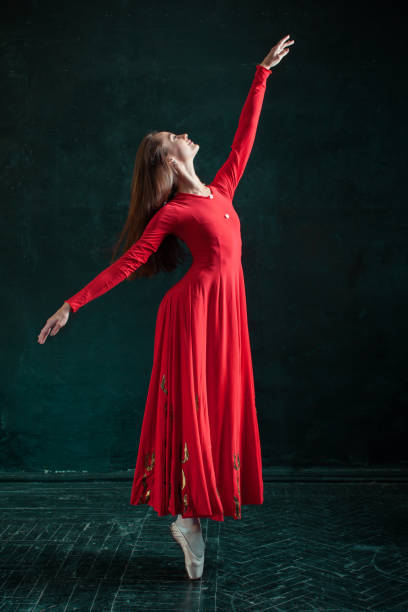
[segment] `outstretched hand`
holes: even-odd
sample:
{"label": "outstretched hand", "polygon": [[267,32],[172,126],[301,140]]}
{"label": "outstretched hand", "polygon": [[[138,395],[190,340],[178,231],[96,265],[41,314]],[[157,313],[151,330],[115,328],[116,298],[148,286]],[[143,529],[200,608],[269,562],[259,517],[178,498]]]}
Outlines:
{"label": "outstretched hand", "polygon": [[266,68],[269,69],[275,66],[280,62],[282,58],[286,56],[290,49],[289,50],[288,46],[293,44],[295,40],[288,40],[291,35],[287,35],[278,42],[269,52],[265,58],[260,64]]}
{"label": "outstretched hand", "polygon": [[66,325],[67,321],[68,321],[71,308],[67,302],[63,302],[65,303],[47,320],[38,337],[38,343],[43,344],[46,340],[49,335],[55,336],[62,327]]}

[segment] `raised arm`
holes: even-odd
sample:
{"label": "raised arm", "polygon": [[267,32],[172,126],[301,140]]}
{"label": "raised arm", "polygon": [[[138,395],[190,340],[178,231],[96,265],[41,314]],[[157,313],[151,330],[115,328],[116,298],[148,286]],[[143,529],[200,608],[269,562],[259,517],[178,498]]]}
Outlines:
{"label": "raised arm", "polygon": [[228,197],[232,199],[239,181],[244,171],[252,149],[265,93],[267,79],[271,73],[271,68],[276,66],[289,51],[289,46],[294,44],[294,40],[290,40],[290,36],[286,35],[273,46],[262,62],[256,65],[256,72],[251,87],[240,116],[237,130],[231,148],[231,152],[226,161],[218,171],[210,185],[214,185]]}
{"label": "raised arm", "polygon": [[238,125],[228,158],[218,171],[211,183],[228,197],[232,199],[234,195],[236,188],[243,174],[253,146],[266,88],[266,81],[272,71],[257,63],[254,78],[239,119]]}
{"label": "raised arm", "polygon": [[87,303],[105,293],[127,278],[130,274],[147,261],[151,254],[157,250],[165,237],[175,231],[177,223],[177,209],[171,205],[165,205],[159,209],[149,221],[140,237],[125,253],[109,266],[100,273],[77,293],[65,301],[70,305],[73,312],[75,312]]}

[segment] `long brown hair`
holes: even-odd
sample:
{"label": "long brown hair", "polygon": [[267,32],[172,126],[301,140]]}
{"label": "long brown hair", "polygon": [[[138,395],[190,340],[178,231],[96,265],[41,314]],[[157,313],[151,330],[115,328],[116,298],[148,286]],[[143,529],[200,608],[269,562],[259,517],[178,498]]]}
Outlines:
{"label": "long brown hair", "polygon": [[[135,241],[140,238],[148,222],[163,205],[174,196],[177,189],[174,174],[166,161],[167,151],[167,146],[161,143],[157,137],[158,131],[154,130],[146,134],[139,145],[136,155],[131,185],[131,194],[128,215],[119,237],[113,248],[112,263],[115,259],[123,241],[125,252]],[[136,270],[130,274],[127,280],[132,280],[139,277],[150,277],[158,273],[161,269],[169,271],[177,267],[179,263],[187,257],[176,235],[168,234],[163,240],[156,252],[151,254],[148,260]]]}

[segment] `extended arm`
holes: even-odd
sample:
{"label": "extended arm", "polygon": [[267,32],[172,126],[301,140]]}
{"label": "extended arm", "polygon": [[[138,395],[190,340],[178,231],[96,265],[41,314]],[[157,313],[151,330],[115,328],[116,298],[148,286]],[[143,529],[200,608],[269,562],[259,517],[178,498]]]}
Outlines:
{"label": "extended arm", "polygon": [[147,261],[151,254],[157,250],[166,235],[174,232],[177,222],[177,211],[175,207],[170,205],[165,205],[155,213],[146,226],[141,236],[125,253],[109,266],[101,272],[91,281],[77,293],[65,301],[70,305],[73,312],[75,312],[81,307],[90,301],[102,295],[127,278],[130,274]]}
{"label": "extended arm", "polygon": [[257,64],[254,78],[240,116],[238,125],[228,158],[218,171],[211,184],[221,190],[228,197],[232,199],[239,181],[243,174],[253,146],[266,88],[266,81],[272,72],[261,64]]}

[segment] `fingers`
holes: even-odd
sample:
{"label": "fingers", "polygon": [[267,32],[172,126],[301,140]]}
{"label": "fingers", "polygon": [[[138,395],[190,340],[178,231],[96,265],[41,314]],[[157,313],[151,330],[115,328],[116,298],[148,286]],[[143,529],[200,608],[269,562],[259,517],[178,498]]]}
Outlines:
{"label": "fingers", "polygon": [[289,35],[288,35],[279,41],[279,43],[275,46],[279,49],[286,47],[289,45],[295,44],[294,43],[294,39],[290,40],[286,40],[289,38]]}
{"label": "fingers", "polygon": [[287,40],[282,45],[282,43],[285,39],[289,38],[289,35],[286,37],[278,44],[277,53],[280,59],[286,55],[290,50],[287,46],[292,45],[294,44],[294,40],[293,39],[289,41]]}
{"label": "fingers", "polygon": [[47,338],[53,326],[47,325],[43,327],[43,328],[38,336],[38,343],[43,344]]}
{"label": "fingers", "polygon": [[290,37],[290,35],[287,35],[284,37],[279,41],[278,40],[278,45],[284,44],[282,43]]}
{"label": "fingers", "polygon": [[279,52],[283,51],[284,50],[290,50],[286,48],[288,47],[288,46],[292,44],[294,44],[294,40],[290,41],[289,43],[289,41],[283,45],[284,46],[279,47]]}
{"label": "fingers", "polygon": [[55,323],[47,323],[43,328],[38,336],[38,343],[43,344],[46,340],[49,335],[54,336],[58,333],[58,332],[63,326],[57,322]]}
{"label": "fingers", "polygon": [[55,336],[61,328],[63,326],[57,323],[53,328],[50,334],[50,335]]}

